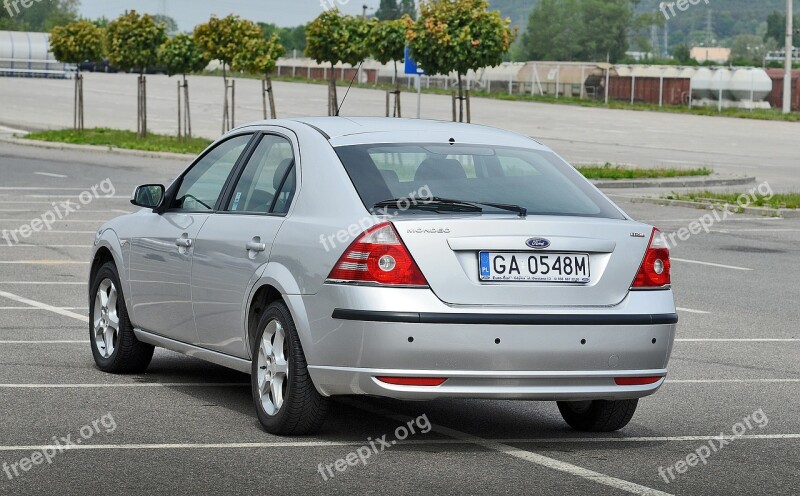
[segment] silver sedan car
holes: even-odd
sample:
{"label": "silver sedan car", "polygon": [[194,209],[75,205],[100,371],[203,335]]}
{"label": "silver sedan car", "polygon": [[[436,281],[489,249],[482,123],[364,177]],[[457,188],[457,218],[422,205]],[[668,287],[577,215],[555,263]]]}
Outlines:
{"label": "silver sedan car", "polygon": [[581,431],[612,431],[624,427],[632,418],[639,398],[655,393],[664,382],[678,321],[671,288],[669,248],[658,229],[633,220],[555,153],[529,137],[487,127],[417,120],[331,117],[265,121],[238,128],[216,141],[167,187],[153,183],[137,188],[131,202],[142,210],[107,222],[96,234],[89,278],[91,348],[98,368],[113,373],[144,372],[156,345],[250,374],[257,416],[268,432],[285,435],[307,434],[322,426],[332,395],[370,395],[402,399],[477,398],[556,401],[566,423]]}

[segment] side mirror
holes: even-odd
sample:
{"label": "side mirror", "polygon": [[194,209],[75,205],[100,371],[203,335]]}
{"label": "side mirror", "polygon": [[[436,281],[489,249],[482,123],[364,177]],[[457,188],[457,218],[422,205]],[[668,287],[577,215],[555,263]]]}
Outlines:
{"label": "side mirror", "polygon": [[141,207],[155,209],[159,207],[163,201],[165,193],[165,189],[163,185],[157,184],[151,184],[147,185],[138,186],[131,197],[131,204]]}

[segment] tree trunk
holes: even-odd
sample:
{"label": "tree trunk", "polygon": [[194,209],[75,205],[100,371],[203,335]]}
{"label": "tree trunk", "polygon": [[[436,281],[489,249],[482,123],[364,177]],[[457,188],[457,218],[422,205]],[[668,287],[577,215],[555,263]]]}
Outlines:
{"label": "tree trunk", "polygon": [[146,80],[143,69],[138,76],[138,89],[137,94],[138,98],[137,121],[137,133],[140,138],[147,138],[147,113]]}
{"label": "tree trunk", "polygon": [[178,131],[177,136],[180,141],[182,137],[182,112],[181,108],[182,102],[182,94],[181,96],[182,88],[181,80],[177,80],[177,109],[178,127]]}
{"label": "tree trunk", "polygon": [[459,122],[464,122],[464,99],[462,74],[459,71],[458,76],[458,88],[459,110]]}
{"label": "tree trunk", "polygon": [[192,135],[191,124],[190,107],[189,100],[189,87],[185,75],[183,75],[184,83],[183,82],[184,94],[184,101],[185,109],[184,113],[185,125],[185,133],[187,140],[191,139]]}
{"label": "tree trunk", "polygon": [[276,108],[272,82],[271,76],[268,72],[265,77],[267,88],[268,95],[269,99],[269,103],[271,119],[277,119]]}
{"label": "tree trunk", "polygon": [[329,115],[334,116],[338,115],[339,108],[338,107],[338,98],[336,84],[335,68],[335,64],[332,63],[331,66],[330,81],[329,90]]}
{"label": "tree trunk", "polygon": [[73,126],[75,130],[83,131],[84,127],[84,116],[83,93],[83,77],[79,70],[78,70],[75,81],[74,98],[74,119]]}
{"label": "tree trunk", "polygon": [[402,117],[401,106],[401,91],[399,78],[398,73],[397,61],[394,61],[395,83],[395,117],[400,118]]}
{"label": "tree trunk", "polygon": [[223,112],[222,127],[222,134],[225,134],[228,130],[229,114],[229,110],[228,89],[229,89],[227,77],[226,66],[224,61],[222,67],[223,72],[224,92]]}

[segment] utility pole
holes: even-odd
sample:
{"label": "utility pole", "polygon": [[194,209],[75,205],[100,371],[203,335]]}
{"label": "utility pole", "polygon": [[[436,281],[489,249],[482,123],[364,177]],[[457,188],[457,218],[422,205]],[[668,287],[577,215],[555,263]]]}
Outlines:
{"label": "utility pole", "polygon": [[786,44],[785,49],[786,53],[785,66],[784,89],[783,94],[783,113],[788,115],[791,111],[791,103],[792,87],[791,89],[792,77],[793,49],[793,4],[792,0],[787,0],[786,29]]}
{"label": "utility pole", "polygon": [[708,8],[707,15],[706,31],[707,33],[707,46],[714,46],[714,38],[712,18],[712,10]]}

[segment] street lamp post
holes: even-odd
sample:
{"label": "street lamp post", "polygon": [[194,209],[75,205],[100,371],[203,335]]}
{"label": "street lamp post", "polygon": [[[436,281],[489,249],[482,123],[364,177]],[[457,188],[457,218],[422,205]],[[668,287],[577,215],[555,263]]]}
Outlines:
{"label": "street lamp post", "polygon": [[785,58],[785,70],[783,98],[783,113],[787,114],[791,112],[791,98],[792,90],[791,86],[792,80],[793,46],[793,9],[792,0],[787,0],[786,35]]}

